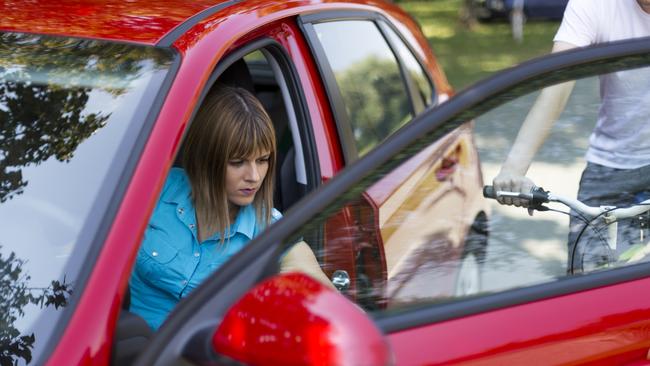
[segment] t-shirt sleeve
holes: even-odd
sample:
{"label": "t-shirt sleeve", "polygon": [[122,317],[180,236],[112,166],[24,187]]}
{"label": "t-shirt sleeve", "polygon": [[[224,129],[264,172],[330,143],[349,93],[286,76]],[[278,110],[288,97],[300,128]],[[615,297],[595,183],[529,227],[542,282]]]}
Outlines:
{"label": "t-shirt sleeve", "polygon": [[554,42],[565,42],[580,47],[586,46],[596,43],[598,28],[597,10],[596,1],[592,0],[570,0],[565,10],[562,22],[554,38]]}

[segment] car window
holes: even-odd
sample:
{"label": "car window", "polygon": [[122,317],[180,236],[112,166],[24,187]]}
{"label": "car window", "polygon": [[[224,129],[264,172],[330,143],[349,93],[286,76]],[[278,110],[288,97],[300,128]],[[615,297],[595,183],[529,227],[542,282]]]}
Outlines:
{"label": "car window", "polygon": [[395,46],[397,52],[408,72],[411,79],[415,84],[417,92],[413,97],[422,99],[423,105],[427,106],[433,103],[433,99],[432,82],[414,55],[393,29],[387,26],[384,30],[390,40]]}
{"label": "car window", "polygon": [[395,56],[374,22],[354,20],[318,23],[313,25],[332,69],[341,94],[359,156],[363,155],[412,118],[412,113],[407,91]]}
{"label": "car window", "polygon": [[168,50],[97,41],[12,33],[0,33],[0,221],[2,225],[0,233],[0,303],[3,309],[0,324],[3,364],[36,359],[72,294],[81,291],[76,280],[86,258],[94,236],[93,225],[98,225],[106,209],[99,202],[107,202],[124,163],[115,156],[126,157],[142,127],[145,118],[172,62],[172,56]]}
{"label": "car window", "polygon": [[[612,220],[611,206],[596,213],[579,212],[557,202],[548,203],[539,210],[529,211],[522,207],[504,206],[482,196],[483,183],[491,184],[534,102],[543,93],[538,90],[527,93],[544,80],[537,80],[522,84],[461,114],[435,133],[423,135],[408,147],[392,156],[379,167],[358,177],[358,181],[285,240],[292,243],[316,230],[325,231],[313,246],[324,271],[347,296],[366,309],[382,313],[399,312],[417,306],[436,304],[570,279],[640,265],[649,260],[650,172],[643,162],[650,158],[650,132],[647,128],[650,68],[625,69],[630,67],[625,61],[601,67],[602,73],[592,77],[580,78],[590,68],[566,70],[564,75],[576,75],[576,79],[560,85],[575,84],[571,97],[529,170],[528,176],[552,194],[572,198],[578,197],[589,205],[636,207],[637,212],[626,219]],[[626,90],[614,88],[612,94],[601,94],[598,87],[604,83],[624,85]],[[605,119],[602,108],[610,108],[616,118],[626,118],[626,126],[620,127],[621,120]],[[589,195],[598,190],[607,192],[599,204]],[[618,234],[611,234],[614,220],[618,223]],[[628,167],[633,169],[623,175],[616,175]],[[460,123],[474,117],[473,123]],[[606,148],[616,152],[606,155]]]}

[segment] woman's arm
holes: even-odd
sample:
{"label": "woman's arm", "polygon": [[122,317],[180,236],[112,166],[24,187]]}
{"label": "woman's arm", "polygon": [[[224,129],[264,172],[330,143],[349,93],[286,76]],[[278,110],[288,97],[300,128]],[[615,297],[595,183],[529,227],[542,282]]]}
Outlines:
{"label": "woman's arm", "polygon": [[280,270],[282,273],[291,272],[300,272],[306,274],[324,284],[332,288],[335,288],[332,283],[321,269],[319,264],[313,252],[306,242],[301,241],[292,246],[286,254],[280,259]]}

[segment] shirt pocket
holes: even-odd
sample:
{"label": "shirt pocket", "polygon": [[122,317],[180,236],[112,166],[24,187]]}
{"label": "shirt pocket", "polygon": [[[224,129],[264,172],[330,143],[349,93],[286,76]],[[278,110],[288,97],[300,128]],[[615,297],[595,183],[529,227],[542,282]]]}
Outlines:
{"label": "shirt pocket", "polygon": [[145,283],[157,289],[169,293],[175,297],[179,296],[185,284],[184,282],[183,267],[180,259],[179,250],[169,243],[167,235],[159,229],[150,225],[147,229],[143,242],[138,253],[136,264],[136,270]]}

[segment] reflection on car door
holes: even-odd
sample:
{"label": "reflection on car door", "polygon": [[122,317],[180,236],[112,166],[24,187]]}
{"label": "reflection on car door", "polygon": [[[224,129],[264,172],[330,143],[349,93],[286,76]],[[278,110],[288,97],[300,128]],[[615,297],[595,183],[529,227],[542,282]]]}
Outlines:
{"label": "reflection on car door", "polygon": [[418,300],[454,295],[457,267],[442,264],[457,260],[462,255],[464,239],[472,218],[477,214],[471,204],[471,198],[476,195],[481,183],[476,154],[471,135],[471,126],[467,124],[427,147],[373,185],[367,192],[379,212],[378,226],[384,247],[387,270],[386,302],[391,306]]}

